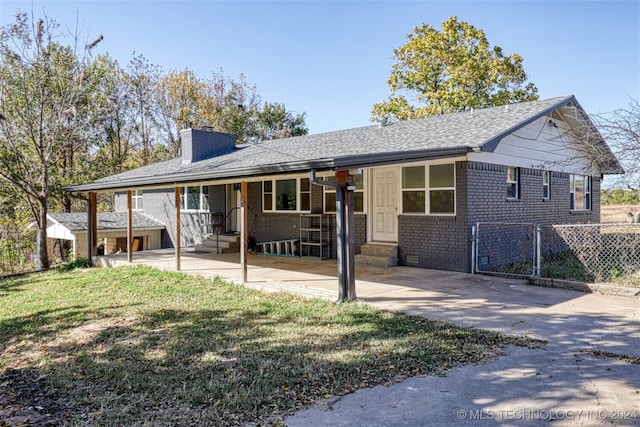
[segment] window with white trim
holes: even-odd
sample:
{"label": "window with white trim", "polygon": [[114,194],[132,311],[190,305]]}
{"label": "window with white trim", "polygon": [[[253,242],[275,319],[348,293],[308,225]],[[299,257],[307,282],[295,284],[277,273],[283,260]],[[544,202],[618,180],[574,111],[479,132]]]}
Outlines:
{"label": "window with white trim", "polygon": [[454,164],[443,164],[441,165],[429,165],[429,213],[434,214],[455,214],[455,169]]}
{"label": "window with white trim", "polygon": [[300,211],[310,211],[311,201],[311,181],[307,178],[302,178],[299,180],[300,196]]}
{"label": "window with white trim", "polygon": [[543,199],[549,199],[550,197],[550,189],[551,175],[550,171],[543,171],[542,174],[542,179],[543,195]]}
{"label": "window with white trim", "polygon": [[132,193],[132,210],[137,211],[142,211],[143,209],[143,190],[133,190]]}
{"label": "window with white trim", "polygon": [[263,211],[273,211],[273,181],[263,181]]}
{"label": "window with white trim", "polygon": [[263,181],[263,211],[268,212],[283,211],[302,212],[306,212],[310,211],[311,199],[311,184],[308,178],[292,178],[288,179],[272,180]]}
{"label": "window with white trim", "polygon": [[455,167],[454,163],[423,166],[410,166],[402,168],[402,213],[408,214],[455,215]]}
{"label": "window with white trim", "polygon": [[570,210],[591,210],[592,206],[591,193],[591,176],[575,175],[570,175]]}
{"label": "window with white trim", "polygon": [[[356,185],[356,189],[353,191],[354,195],[354,213],[364,213],[364,184],[363,174],[353,174],[353,180]],[[324,202],[324,212],[331,213],[336,213],[336,189],[329,186],[323,186]],[[322,179],[329,182],[336,182],[335,176],[330,176],[322,178]]]}
{"label": "window with white trim", "polygon": [[181,188],[181,209],[188,211],[209,211],[209,201],[208,186],[189,186]]}
{"label": "window with white trim", "polygon": [[520,169],[517,167],[508,166],[507,169],[506,179],[507,193],[507,199],[520,199],[519,189]]}

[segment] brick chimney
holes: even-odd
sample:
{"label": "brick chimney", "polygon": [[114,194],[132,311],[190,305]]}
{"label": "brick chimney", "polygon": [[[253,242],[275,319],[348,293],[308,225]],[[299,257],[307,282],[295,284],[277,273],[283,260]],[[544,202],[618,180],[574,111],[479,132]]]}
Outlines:
{"label": "brick chimney", "polygon": [[184,129],[180,131],[182,154],[182,163],[186,164],[230,153],[235,149],[236,138],[235,135],[214,131],[211,128],[206,127],[199,129]]}

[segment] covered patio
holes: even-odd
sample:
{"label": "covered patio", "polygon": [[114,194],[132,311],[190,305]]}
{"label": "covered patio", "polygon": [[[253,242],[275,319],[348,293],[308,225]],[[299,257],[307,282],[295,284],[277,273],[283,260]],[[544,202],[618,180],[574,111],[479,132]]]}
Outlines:
{"label": "covered patio", "polygon": [[[261,255],[253,253],[248,254],[246,281],[243,277],[240,253],[199,253],[188,247],[180,250],[180,272],[201,276],[212,279],[219,278],[226,281],[265,291],[286,291],[310,297],[317,297],[329,300],[337,300],[339,295],[339,279],[336,259],[317,260],[305,258]],[[420,284],[447,277],[458,277],[460,273],[402,267],[387,268],[356,265],[359,296],[397,293],[399,289],[412,289]],[[96,258],[96,264],[103,267],[115,267],[127,265],[145,265],[164,270],[176,271],[176,258],[174,249],[161,249],[136,253],[130,263],[126,254],[114,254]]]}
{"label": "covered patio", "polygon": [[[478,327],[512,335],[524,335],[534,338],[545,338],[550,329],[555,331],[560,323],[571,330],[565,322],[570,313],[579,313],[586,318],[597,318],[602,315],[601,308],[607,306],[607,314],[626,321],[637,315],[638,296],[618,296],[579,292],[574,290],[549,288],[529,285],[526,280],[402,266],[390,268],[356,265],[357,300],[384,310],[398,311],[467,326]],[[335,259],[321,260],[252,254],[247,258],[248,280],[243,284],[239,253],[219,254],[195,253],[192,248],[183,248],[181,252],[181,272],[201,276],[212,280],[218,277],[223,280],[267,292],[287,292],[308,297],[336,301],[339,293],[338,274]],[[164,270],[175,271],[175,253],[173,248],[138,252],[130,264],[125,253],[98,257],[97,261],[104,267],[131,265],[145,265]],[[626,341],[632,331],[636,330],[635,321],[612,332],[617,339],[606,343],[609,351],[629,351]],[[575,342],[580,343],[587,338],[584,331],[576,331]],[[600,340],[601,336],[595,337],[589,335],[588,339]],[[571,327],[578,326],[582,322],[571,322]]]}

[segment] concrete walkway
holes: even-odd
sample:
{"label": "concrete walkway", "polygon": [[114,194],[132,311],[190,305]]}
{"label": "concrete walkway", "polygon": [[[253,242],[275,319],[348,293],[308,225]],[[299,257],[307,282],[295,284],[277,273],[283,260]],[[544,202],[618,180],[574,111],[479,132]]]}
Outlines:
{"label": "concrete walkway", "polygon": [[[527,281],[405,267],[386,269],[357,267],[356,272],[356,291],[359,299],[382,309],[401,311],[452,323],[496,331],[506,334],[543,339],[549,341],[545,350],[511,347],[505,354],[485,364],[462,366],[450,370],[445,377],[416,377],[397,384],[361,390],[333,401],[323,402],[284,420],[288,426],[388,426],[529,425],[640,426],[640,298],[612,296],[530,286]],[[310,296],[331,299],[338,297],[335,260],[321,261],[250,255],[247,286],[269,291],[288,291]],[[239,254],[211,255],[184,251],[181,268],[184,272],[234,281],[240,281]],[[134,263],[142,263],[165,269],[174,269],[173,251],[151,251],[134,255]],[[126,263],[126,256],[108,256],[108,264]]]}

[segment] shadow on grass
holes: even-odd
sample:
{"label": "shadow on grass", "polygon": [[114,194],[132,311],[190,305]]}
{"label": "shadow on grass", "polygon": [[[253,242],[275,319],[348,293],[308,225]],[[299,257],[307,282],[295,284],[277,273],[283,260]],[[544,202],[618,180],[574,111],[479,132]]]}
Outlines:
{"label": "shadow on grass", "polygon": [[69,358],[63,362],[50,363],[47,368],[57,389],[71,398],[77,411],[90,415],[96,424],[223,425],[265,422],[307,407],[320,399],[352,392],[358,389],[391,383],[411,376],[442,373],[445,369],[461,364],[478,363],[511,342],[496,334],[408,316],[375,311],[354,305],[325,316],[316,312],[305,315],[264,311],[264,306],[254,309],[208,310],[157,310],[148,312],[135,322],[126,325],[105,327],[90,342],[68,349]]}
{"label": "shadow on grass", "polygon": [[[5,346],[12,341],[20,341],[26,339],[32,340],[64,334],[67,330],[78,327],[82,325],[111,317],[108,312],[124,308],[124,306],[110,306],[103,310],[96,310],[95,308],[76,305],[72,306],[64,307],[54,309],[44,310],[34,313],[0,320],[0,348]],[[133,307],[129,305],[125,307]]]}
{"label": "shadow on grass", "polygon": [[[460,327],[424,318],[378,311],[362,304],[336,305],[328,302],[298,298],[283,294],[261,294],[236,286],[139,269],[124,269],[116,273],[97,272],[87,283],[100,283],[92,288],[80,281],[67,291],[77,291],[76,300],[86,295],[87,303],[40,310],[33,314],[8,317],[0,322],[0,339],[8,346],[0,346],[0,353],[7,366],[41,365],[48,374],[50,383],[69,409],[69,425],[233,425],[264,423],[308,406],[320,399],[343,395],[358,389],[397,381],[415,375],[438,374],[455,365],[480,362],[510,343],[529,344],[526,340],[507,339],[495,333]],[[113,301],[131,301],[125,305]]]}
{"label": "shadow on grass", "polygon": [[24,291],[28,283],[27,278],[4,277],[0,277],[0,298],[7,295],[11,293]]}
{"label": "shadow on grass", "polygon": [[6,343],[16,338],[20,339],[24,336],[34,337],[38,338],[56,332],[56,330],[62,329],[87,319],[88,310],[81,306],[71,306],[55,309],[45,310],[31,314],[0,320],[0,345],[6,345]]}
{"label": "shadow on grass", "polygon": [[[86,422],[87,417],[95,424],[212,425],[231,425],[258,421],[291,413],[320,399],[421,374],[438,373],[456,364],[478,362],[506,344],[497,334],[457,327],[440,322],[375,311],[363,305],[337,306],[330,303],[307,301],[284,296],[226,309],[177,310],[169,309],[142,311],[133,319],[122,321],[122,312],[131,312],[131,307],[109,307],[99,310],[78,306],[43,311],[31,316],[5,320],[0,325],[1,339],[21,342],[20,353],[45,352],[45,370],[58,394],[66,397],[71,409],[71,422]],[[283,298],[290,308],[282,309]]]}

